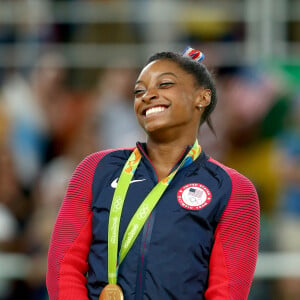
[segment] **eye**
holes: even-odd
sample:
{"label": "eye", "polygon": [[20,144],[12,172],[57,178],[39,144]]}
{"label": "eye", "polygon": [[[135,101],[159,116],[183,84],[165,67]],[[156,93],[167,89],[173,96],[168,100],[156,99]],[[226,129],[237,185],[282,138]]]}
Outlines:
{"label": "eye", "polygon": [[175,84],[172,82],[163,82],[159,84],[159,87],[162,88],[167,88],[172,86]]}
{"label": "eye", "polygon": [[144,93],[146,91],[143,89],[135,89],[133,92],[134,96],[138,96]]}

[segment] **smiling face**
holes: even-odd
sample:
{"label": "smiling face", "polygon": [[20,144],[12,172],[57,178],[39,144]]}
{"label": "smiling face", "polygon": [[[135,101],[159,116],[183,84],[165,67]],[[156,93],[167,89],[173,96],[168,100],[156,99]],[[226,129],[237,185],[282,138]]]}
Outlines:
{"label": "smiling face", "polygon": [[201,111],[197,106],[203,102],[202,96],[204,90],[196,86],[194,77],[178,66],[176,62],[166,59],[154,61],[147,65],[141,72],[137,80],[134,90],[135,98],[134,107],[137,118],[140,124],[148,134],[159,132],[174,131],[176,128],[176,134],[186,134],[190,133],[197,134],[200,121]]}

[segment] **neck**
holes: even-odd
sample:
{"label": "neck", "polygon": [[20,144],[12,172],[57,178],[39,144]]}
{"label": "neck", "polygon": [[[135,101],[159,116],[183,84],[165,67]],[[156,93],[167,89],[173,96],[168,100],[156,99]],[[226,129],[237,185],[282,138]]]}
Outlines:
{"label": "neck", "polygon": [[181,137],[174,140],[162,143],[157,141],[150,138],[147,141],[147,147],[148,155],[156,170],[158,174],[160,180],[165,177],[168,176],[170,171],[178,161],[182,155],[188,145],[193,145],[197,137]]}

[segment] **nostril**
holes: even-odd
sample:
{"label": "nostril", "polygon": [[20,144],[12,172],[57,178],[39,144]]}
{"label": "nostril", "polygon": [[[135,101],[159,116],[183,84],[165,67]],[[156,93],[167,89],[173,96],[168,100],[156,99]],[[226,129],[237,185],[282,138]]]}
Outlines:
{"label": "nostril", "polygon": [[155,94],[149,95],[150,94],[146,95],[142,98],[142,100],[144,103],[154,100],[158,98],[159,97]]}

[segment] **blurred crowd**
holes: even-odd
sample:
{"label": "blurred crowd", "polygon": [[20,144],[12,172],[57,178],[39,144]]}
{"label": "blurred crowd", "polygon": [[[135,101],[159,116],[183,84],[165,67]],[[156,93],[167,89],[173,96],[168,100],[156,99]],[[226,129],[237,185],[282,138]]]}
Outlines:
{"label": "blurred crowd", "polygon": [[[92,71],[70,70],[62,53],[53,48],[43,48],[44,42],[89,42],[106,43],[140,41],[147,28],[137,28],[131,25],[117,24],[93,25],[43,24],[42,19],[51,11],[49,7],[53,1],[45,0],[36,2],[28,0],[28,7],[39,2],[39,9],[35,7],[34,12],[25,24],[0,24],[0,46],[21,41],[37,43],[36,52],[25,54],[33,61],[28,68],[0,68],[0,254],[13,253],[26,255],[30,263],[25,276],[0,285],[0,300],[10,300],[14,299],[47,300],[45,284],[46,260],[51,232],[69,180],[76,166],[84,157],[93,152],[110,148],[134,146],[136,142],[146,140],[136,121],[133,110],[133,86],[138,70],[130,65]],[[205,125],[200,129],[199,140],[206,152],[216,159],[236,169],[251,179],[258,191],[261,208],[261,234],[260,251],[283,251],[300,252],[300,88],[279,68],[275,73],[262,65],[254,66],[225,67],[213,68],[217,85],[219,102],[212,118],[216,135]],[[201,49],[201,42],[208,39],[227,40],[242,40],[243,28],[238,23],[234,26],[219,24],[210,27],[209,32],[187,22],[176,38]],[[250,299],[297,299],[300,294],[299,280],[286,279],[271,283],[267,281],[254,285],[255,295]],[[90,82],[87,88],[76,88],[74,77]],[[209,53],[207,67],[213,67],[214,53]],[[7,59],[13,59],[13,53],[7,53]]]}

